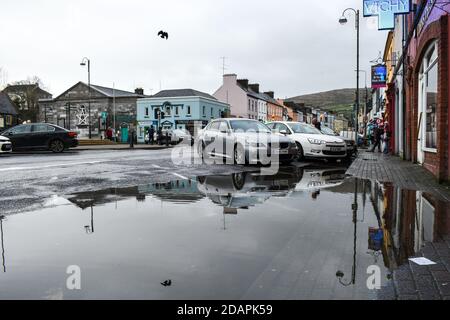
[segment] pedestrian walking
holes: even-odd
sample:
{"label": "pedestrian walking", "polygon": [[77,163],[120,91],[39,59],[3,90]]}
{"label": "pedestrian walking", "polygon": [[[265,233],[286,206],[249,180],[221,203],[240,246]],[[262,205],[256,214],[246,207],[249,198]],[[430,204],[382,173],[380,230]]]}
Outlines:
{"label": "pedestrian walking", "polygon": [[134,148],[134,141],[135,131],[134,126],[131,125],[130,128],[129,134],[129,138],[130,148]]}
{"label": "pedestrian walking", "polygon": [[375,126],[373,130],[373,134],[375,142],[372,148],[371,152],[375,152],[375,149],[378,148],[378,152],[382,153],[381,149],[381,145],[383,134],[384,133],[382,128],[379,126]]}

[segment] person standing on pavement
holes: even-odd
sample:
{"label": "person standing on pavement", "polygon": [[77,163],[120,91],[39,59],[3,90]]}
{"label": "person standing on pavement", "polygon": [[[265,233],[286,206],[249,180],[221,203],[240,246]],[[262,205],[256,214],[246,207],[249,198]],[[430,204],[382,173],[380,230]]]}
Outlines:
{"label": "person standing on pavement", "polygon": [[152,146],[154,143],[154,137],[155,131],[153,125],[151,126],[150,127],[148,131],[149,137],[149,142]]}
{"label": "person standing on pavement", "polygon": [[378,152],[382,153],[381,152],[381,144],[382,140],[383,132],[382,128],[379,126],[375,126],[373,130],[373,134],[375,142],[371,151],[371,152],[375,152],[375,149],[378,148]]}
{"label": "person standing on pavement", "polygon": [[320,120],[319,122],[316,116],[315,118],[313,118],[312,123],[320,132],[321,130],[321,125]]}
{"label": "person standing on pavement", "polygon": [[390,127],[388,122],[385,122],[384,129],[384,143],[385,141],[384,150],[384,154],[388,154],[389,152],[389,147],[391,135]]}
{"label": "person standing on pavement", "polygon": [[131,125],[130,126],[129,138],[130,148],[134,148],[134,140],[135,132],[134,127],[135,126]]}
{"label": "person standing on pavement", "polygon": [[157,133],[157,143],[158,145],[162,145],[162,137],[163,139],[162,127],[159,127]]}

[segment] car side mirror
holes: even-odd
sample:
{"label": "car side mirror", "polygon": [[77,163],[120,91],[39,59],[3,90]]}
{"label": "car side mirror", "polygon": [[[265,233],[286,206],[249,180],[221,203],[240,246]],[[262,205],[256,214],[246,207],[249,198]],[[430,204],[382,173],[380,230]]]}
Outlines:
{"label": "car side mirror", "polygon": [[15,134],[11,131],[7,133],[8,136],[12,136]]}
{"label": "car side mirror", "polygon": [[280,132],[279,133],[283,135],[287,135],[289,133],[285,130],[280,130]]}

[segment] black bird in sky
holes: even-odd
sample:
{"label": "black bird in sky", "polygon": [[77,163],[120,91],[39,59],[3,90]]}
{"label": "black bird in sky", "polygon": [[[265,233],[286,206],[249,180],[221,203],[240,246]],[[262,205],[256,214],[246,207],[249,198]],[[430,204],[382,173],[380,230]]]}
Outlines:
{"label": "black bird in sky", "polygon": [[167,286],[171,286],[172,282],[171,280],[167,280],[163,282],[162,281],[161,285],[167,287]]}
{"label": "black bird in sky", "polygon": [[168,33],[164,31],[162,31],[162,30],[158,32],[158,36],[162,38],[162,39],[166,39],[167,41],[168,37]]}

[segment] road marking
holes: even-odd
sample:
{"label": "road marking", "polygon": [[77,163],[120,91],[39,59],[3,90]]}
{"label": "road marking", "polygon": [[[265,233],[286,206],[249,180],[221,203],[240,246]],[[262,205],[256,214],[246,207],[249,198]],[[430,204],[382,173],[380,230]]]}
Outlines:
{"label": "road marking", "polygon": [[177,173],[172,173],[172,175],[173,175],[180,178],[184,180],[190,180],[188,178]]}
{"label": "road marking", "polygon": [[88,162],[81,162],[69,163],[65,163],[50,165],[43,166],[27,167],[14,167],[4,168],[0,168],[0,172],[9,171],[28,170],[43,169],[48,168],[59,167],[72,166],[89,164],[93,164],[102,163],[106,161],[90,161]]}

